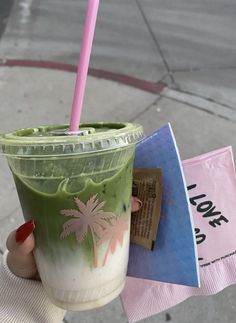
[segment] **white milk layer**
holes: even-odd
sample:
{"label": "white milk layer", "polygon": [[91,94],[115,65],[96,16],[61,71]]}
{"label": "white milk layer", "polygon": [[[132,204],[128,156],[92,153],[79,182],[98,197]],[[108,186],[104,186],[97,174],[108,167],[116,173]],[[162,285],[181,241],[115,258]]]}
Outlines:
{"label": "white milk layer", "polygon": [[108,241],[98,248],[98,265],[95,269],[79,248],[76,252],[69,251],[58,256],[58,251],[55,263],[48,262],[46,257],[36,248],[35,255],[41,279],[48,295],[55,304],[69,310],[82,310],[89,309],[104,305],[119,295],[124,285],[127,269],[129,246],[129,232],[125,231],[122,247],[118,241],[113,255],[110,250],[106,263],[103,267],[103,262],[108,246]]}

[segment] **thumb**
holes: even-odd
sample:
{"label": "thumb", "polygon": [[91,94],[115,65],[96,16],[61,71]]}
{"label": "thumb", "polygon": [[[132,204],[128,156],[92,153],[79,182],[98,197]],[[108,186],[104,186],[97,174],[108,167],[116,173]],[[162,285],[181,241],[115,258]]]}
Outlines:
{"label": "thumb", "polygon": [[9,252],[7,258],[7,263],[10,270],[17,276],[25,278],[32,278],[37,274],[37,269],[32,251],[33,251],[35,244],[34,237],[32,233],[35,227],[34,221],[30,221],[25,223],[20,227],[16,230],[10,233],[7,239],[6,245]]}
{"label": "thumb", "polygon": [[142,201],[136,197],[132,196],[131,201],[131,212],[134,213],[140,210],[142,206]]}

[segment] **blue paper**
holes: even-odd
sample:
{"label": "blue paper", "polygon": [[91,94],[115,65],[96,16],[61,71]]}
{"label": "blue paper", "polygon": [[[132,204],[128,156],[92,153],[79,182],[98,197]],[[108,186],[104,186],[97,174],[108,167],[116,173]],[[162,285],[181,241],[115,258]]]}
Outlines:
{"label": "blue paper", "polygon": [[200,286],[197,258],[197,253],[191,211],[181,162],[173,133],[169,123],[146,138],[137,145],[135,160],[135,168],[162,168],[163,192],[161,218],[158,229],[157,238],[153,252],[135,244],[131,244],[130,249],[128,272],[128,276],[146,279],[198,287]]}

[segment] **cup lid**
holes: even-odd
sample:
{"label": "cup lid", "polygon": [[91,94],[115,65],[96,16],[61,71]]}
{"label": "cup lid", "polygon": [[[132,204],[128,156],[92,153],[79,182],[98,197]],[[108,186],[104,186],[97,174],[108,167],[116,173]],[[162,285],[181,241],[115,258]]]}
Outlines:
{"label": "cup lid", "polygon": [[20,157],[35,157],[68,155],[72,155],[80,153],[88,153],[101,151],[120,148],[129,145],[135,144],[143,138],[143,130],[142,125],[130,123],[108,123],[99,122],[95,123],[87,123],[81,124],[79,132],[69,132],[68,128],[68,124],[43,126],[32,128],[24,128],[8,133],[0,135],[0,141],[1,151],[4,155]]}

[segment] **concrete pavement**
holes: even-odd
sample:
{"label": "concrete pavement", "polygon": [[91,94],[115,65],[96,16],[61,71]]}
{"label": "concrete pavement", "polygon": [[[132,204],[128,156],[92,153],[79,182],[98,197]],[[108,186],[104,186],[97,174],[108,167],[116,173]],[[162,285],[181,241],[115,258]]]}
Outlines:
{"label": "concrete pavement", "polygon": [[[234,0],[200,0],[196,1],[178,0],[118,0],[103,0],[100,7],[91,61],[91,67],[117,72],[156,82],[168,76],[168,85],[221,103],[226,103],[231,107],[235,108],[236,96],[234,89],[236,85],[235,70],[236,65],[235,60],[236,43],[234,31],[236,27],[235,15],[236,7]],[[59,62],[76,64],[82,35],[82,27],[86,3],[84,0],[69,0],[65,1],[51,0],[15,0],[9,21],[0,48],[0,58],[20,58],[42,60],[50,60]]]}
{"label": "concrete pavement", "polygon": [[[168,84],[161,93],[153,94],[112,81],[89,77],[82,121],[102,120],[107,121],[112,120],[117,121],[128,120],[142,123],[147,134],[166,123],[171,121],[176,137],[182,159],[194,156],[230,144],[236,152],[235,72],[236,60],[233,31],[236,23],[233,17],[236,7],[233,0],[199,1],[176,0],[176,2],[156,0],[123,1],[104,0],[100,10],[91,66],[97,68],[130,75],[155,83],[162,79]],[[14,4],[6,30],[0,42],[0,58],[35,59],[47,60],[73,64],[77,61],[85,1],[67,1],[43,0],[39,2],[32,0],[17,0]],[[57,122],[68,121],[75,78],[75,73],[47,69],[0,66],[0,132],[26,126]],[[214,296],[192,298],[168,311],[142,321],[152,323],[171,321],[175,323],[195,323],[200,322],[213,323],[234,323],[236,290],[233,286]],[[17,227],[23,220],[14,184],[4,159],[0,157],[0,250],[5,250],[5,240],[9,231]],[[122,323],[126,322],[119,299],[101,309],[82,313],[68,313],[65,319],[67,323],[79,322],[92,323],[105,322]]]}

